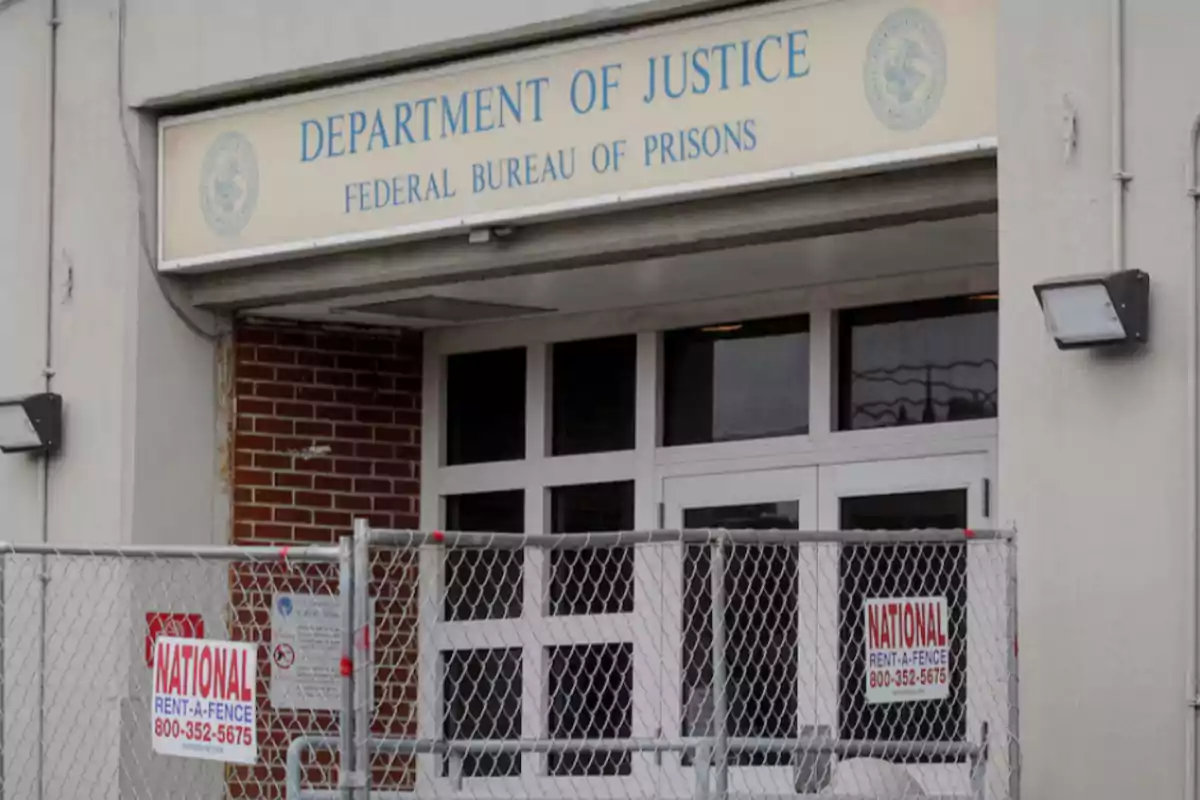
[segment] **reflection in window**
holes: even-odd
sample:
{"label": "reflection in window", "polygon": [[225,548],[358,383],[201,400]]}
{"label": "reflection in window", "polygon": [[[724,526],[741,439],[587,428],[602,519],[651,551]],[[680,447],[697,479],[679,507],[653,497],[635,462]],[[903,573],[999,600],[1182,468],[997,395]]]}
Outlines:
{"label": "reflection in window", "polygon": [[[623,739],[632,736],[633,649],[631,643],[578,645],[548,648],[548,733],[552,739]],[[548,760],[550,774],[565,776],[609,776],[630,774],[631,754],[627,752],[609,752],[584,750],[550,754]]]}
{"label": "reflection in window", "polygon": [[[521,616],[523,583],[523,555],[521,551],[495,548],[447,548],[445,552],[444,618],[449,621],[512,618]],[[451,531],[501,533],[522,533],[524,529],[524,492],[519,490],[449,496],[445,497],[446,519],[445,528]]]}
{"label": "reflection in window", "polygon": [[664,336],[664,445],[671,446],[807,434],[809,422],[809,324],[806,315],[666,332]]}
{"label": "reflection in window", "polygon": [[[577,550],[551,550],[550,555],[550,615],[612,614],[632,612],[634,599],[633,583],[634,551],[627,547]],[[634,526],[634,482],[620,482],[557,487],[551,490],[552,533],[571,534],[630,531]]]}
{"label": "reflection in window", "polygon": [[[734,737],[789,738],[797,736],[798,622],[799,549],[791,545],[733,545],[728,547],[725,578],[727,602],[725,659],[727,667],[728,733]],[[711,551],[708,545],[687,545],[684,552],[682,733],[686,736],[713,736],[713,712]],[[799,502],[785,502],[685,509],[683,522],[686,529],[799,529]],[[730,764],[746,766],[791,765],[792,753],[731,752]]]}
{"label": "reflection in window", "polygon": [[[444,680],[443,735],[449,740],[519,740],[521,732],[522,680],[522,652],[520,648],[455,651],[443,653]],[[520,776],[520,758],[519,754],[479,753],[463,755],[462,774],[466,777],[495,777]],[[449,766],[447,758],[443,769],[448,772]]]}
{"label": "reflection in window", "polygon": [[997,417],[998,303],[994,294],[845,310],[839,314],[839,429],[850,430]]}
{"label": "reflection in window", "polygon": [[629,336],[554,344],[552,348],[552,454],[556,456],[634,449],[637,336]]}
{"label": "reflection in window", "polygon": [[455,465],[520,459],[525,456],[525,409],[526,353],[524,348],[454,355],[446,359],[446,464]]}

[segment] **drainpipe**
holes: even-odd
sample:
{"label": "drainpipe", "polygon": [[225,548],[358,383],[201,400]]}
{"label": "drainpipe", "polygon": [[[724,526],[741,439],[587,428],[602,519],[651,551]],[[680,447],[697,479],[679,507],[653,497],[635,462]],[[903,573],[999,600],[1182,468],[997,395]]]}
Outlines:
{"label": "drainpipe", "polygon": [[1197,715],[1200,711],[1200,674],[1200,605],[1200,153],[1200,113],[1191,126],[1189,141],[1187,181],[1187,192],[1192,202],[1192,217],[1190,234],[1192,298],[1189,345],[1191,359],[1189,365],[1189,430],[1191,447],[1190,480],[1191,499],[1190,520],[1192,529],[1189,586],[1192,597],[1191,616],[1186,634],[1191,644],[1186,679],[1190,710],[1186,723],[1187,755],[1185,781],[1185,800],[1196,800],[1198,795],[1197,772],[1200,767],[1200,754],[1197,750]]}
{"label": "drainpipe", "polygon": [[1112,271],[1122,271],[1125,267],[1125,201],[1126,187],[1132,176],[1127,173],[1125,167],[1124,35],[1124,0],[1111,0],[1111,35],[1112,69],[1110,90],[1112,153]]}
{"label": "drainpipe", "polygon": [[[56,164],[57,148],[58,52],[59,0],[49,0],[49,14],[47,22],[50,29],[48,77],[48,110],[47,236],[46,241],[45,266],[46,276],[44,358],[43,375],[45,391],[51,392],[54,377],[53,356],[54,262],[56,246]],[[44,798],[45,761],[46,681],[45,674],[47,665],[46,642],[48,599],[47,559],[42,555],[40,567],[40,588],[38,674],[38,709],[37,799]],[[41,542],[46,545],[49,541],[50,487],[50,456],[43,456],[41,466]]]}

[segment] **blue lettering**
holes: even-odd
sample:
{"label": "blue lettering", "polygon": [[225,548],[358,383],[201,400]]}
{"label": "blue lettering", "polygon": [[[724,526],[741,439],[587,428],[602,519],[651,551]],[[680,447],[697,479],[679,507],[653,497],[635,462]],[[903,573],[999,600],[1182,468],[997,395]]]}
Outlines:
{"label": "blue lettering", "polygon": [[720,66],[721,82],[720,89],[723,91],[728,90],[729,86],[728,77],[729,73],[728,60],[728,53],[738,46],[734,43],[724,43],[712,46],[712,50],[720,53]]}
{"label": "blue lettering", "polygon": [[[721,130],[712,126],[709,126],[704,129],[703,136],[703,148],[705,155],[711,158],[721,154],[723,149]],[[713,134],[712,138],[709,134]]]}
{"label": "blue lettering", "polygon": [[[679,158],[674,151],[675,138],[673,133],[667,132],[662,135],[661,148],[665,157],[670,159],[671,162],[677,162]],[[680,144],[682,145],[682,140]]]}
{"label": "blue lettering", "polygon": [[[345,121],[345,114],[340,114],[327,117],[328,147],[327,157],[339,157],[345,155],[344,144],[342,140],[344,136],[344,130],[340,127]],[[340,148],[334,143],[343,143]]]}
{"label": "blue lettering", "polygon": [[711,86],[711,75],[708,67],[710,58],[710,53],[708,48],[701,47],[692,52],[692,71],[695,76],[692,83],[692,94],[706,94]]}
{"label": "blue lettering", "polygon": [[356,191],[361,192],[361,184],[357,183],[349,183],[345,185],[345,213],[350,213],[352,209],[352,205],[354,201],[354,192]]}
{"label": "blue lettering", "polygon": [[742,87],[749,87],[751,84],[750,77],[751,73],[749,60],[750,54],[750,40],[744,40],[741,42],[742,66]]}
{"label": "blue lettering", "polygon": [[644,104],[651,104],[655,98],[656,86],[656,67],[657,59],[655,56],[651,56],[648,61],[648,76],[647,93],[643,96],[642,100]]}
{"label": "blue lettering", "polygon": [[442,112],[442,129],[441,138],[445,139],[454,134],[464,134],[469,132],[469,124],[467,104],[467,94],[459,95],[457,109],[452,107],[449,99],[446,95],[442,95],[440,100]]}
{"label": "blue lettering", "polygon": [[500,119],[498,127],[505,128],[505,110],[507,109],[517,124],[521,124],[521,108],[523,95],[520,90],[522,84],[518,81],[518,89],[515,97],[509,93],[508,88],[502,85],[499,87],[501,104],[500,107]]}
{"label": "blue lettering", "polygon": [[408,126],[411,119],[413,110],[408,102],[395,103],[395,133],[393,142],[395,146],[399,146],[405,143],[404,137],[407,136],[408,143],[416,142]]}
{"label": "blue lettering", "polygon": [[362,111],[355,111],[350,113],[350,147],[349,152],[352,154],[356,153],[358,148],[358,137],[366,132],[367,124],[366,114]]}
{"label": "blue lettering", "polygon": [[375,115],[371,133],[368,143],[368,152],[375,150],[376,139],[378,139],[383,149],[390,147],[384,122],[381,109],[377,109]]}
{"label": "blue lettering", "polygon": [[700,139],[700,131],[696,128],[691,128],[687,133],[687,140],[688,148],[686,152],[683,156],[685,160],[698,158],[702,150],[702,145]]}
{"label": "blue lettering", "polygon": [[[611,160],[611,154],[606,144],[602,142],[594,146],[592,152],[591,161],[593,169],[598,174],[607,172],[610,166]],[[603,156],[602,160],[597,156]]]}
{"label": "blue lettering", "polygon": [[396,206],[403,205],[405,196],[403,176],[397,175],[391,179],[392,206]]}
{"label": "blue lettering", "polygon": [[391,203],[391,186],[388,180],[384,179],[376,179],[374,182],[374,208],[381,208]]}
{"label": "blue lettering", "polygon": [[508,183],[509,187],[518,187],[522,185],[520,179],[520,160],[516,158],[507,159],[508,175]]}
{"label": "blue lettering", "polygon": [[747,118],[742,124],[742,130],[746,140],[745,151],[750,152],[755,150],[757,145],[756,122],[755,118]]}
{"label": "blue lettering", "polygon": [[407,184],[408,192],[407,199],[409,204],[422,202],[421,191],[421,180],[419,175],[413,174],[407,175]]}
{"label": "blue lettering", "polygon": [[434,98],[426,98],[414,103],[421,109],[423,122],[422,131],[422,141],[429,142],[431,139],[430,124],[432,114],[430,108],[438,101]]}
{"label": "blue lettering", "polygon": [[605,65],[601,67],[601,110],[608,110],[610,107],[610,91],[619,87],[619,79],[614,76],[610,76],[610,72],[614,72],[619,73],[621,69],[621,63]]}
{"label": "blue lettering", "polygon": [[757,74],[760,80],[766,83],[772,83],[778,80],[782,71],[781,67],[773,76],[768,76],[764,68],[763,60],[764,50],[767,44],[772,42],[781,48],[782,46],[782,38],[776,35],[768,35],[759,41],[756,51],[755,60],[755,65]]}
{"label": "blue lettering", "polygon": [[[301,135],[302,163],[312,161],[320,157],[324,143],[324,131],[319,121],[310,119],[301,122]],[[310,143],[309,134],[310,128],[315,130],[315,144],[310,150]]]}
{"label": "blue lettering", "polygon": [[680,72],[680,83],[678,91],[673,91],[671,85],[671,63],[672,55],[662,55],[663,69],[663,86],[665,94],[672,99],[677,99],[683,95],[687,88],[687,60],[681,57]]}
{"label": "blue lettering", "polygon": [[487,187],[487,180],[485,176],[485,165],[478,163],[472,164],[473,186],[473,193],[477,194],[483,192]]}
{"label": "blue lettering", "polygon": [[[581,115],[590,112],[595,103],[597,91],[595,75],[589,70],[580,68],[572,78],[570,89],[570,103],[575,113]],[[587,97],[585,104],[581,105],[578,95],[580,78],[585,78]]]}
{"label": "blue lettering", "polygon": [[789,79],[799,78],[808,75],[810,68],[807,56],[808,31],[806,29],[797,31],[790,31],[787,35],[788,41],[789,63],[788,75]]}
{"label": "blue lettering", "polygon": [[741,140],[742,132],[742,124],[740,121],[736,126],[732,126],[728,123],[724,123],[724,135],[728,142],[732,144],[733,148],[739,151],[743,149]]}
{"label": "blue lettering", "polygon": [[[495,122],[490,117],[492,110],[492,87],[486,87],[475,90],[475,130],[478,132],[485,132],[493,130],[495,126]],[[486,95],[486,103],[483,101]],[[487,121],[485,125],[485,114]]]}
{"label": "blue lettering", "polygon": [[657,135],[646,135],[643,140],[644,152],[644,165],[647,167],[651,166],[654,154],[658,152],[659,144]]}
{"label": "blue lettering", "polygon": [[550,84],[549,78],[543,77],[531,79],[525,83],[533,87],[534,105],[534,113],[533,118],[534,122],[538,122],[542,121],[542,89]]}

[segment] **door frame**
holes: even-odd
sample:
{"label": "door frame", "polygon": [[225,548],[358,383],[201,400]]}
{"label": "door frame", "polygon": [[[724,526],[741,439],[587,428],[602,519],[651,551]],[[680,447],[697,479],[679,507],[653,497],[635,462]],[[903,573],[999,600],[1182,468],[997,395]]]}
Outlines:
{"label": "door frame", "polygon": [[[840,498],[958,489],[966,490],[968,528],[985,528],[994,503],[995,453],[990,447],[968,452],[802,466],[738,470],[740,459],[727,462],[717,469],[697,474],[661,474],[656,486],[663,528],[681,529],[684,508],[800,500],[800,529],[808,519],[816,531],[840,530]],[[816,597],[813,609],[800,602],[799,614],[811,613],[813,618],[800,620],[801,649],[808,641],[816,656],[799,659],[798,690],[798,725],[838,728],[839,671],[821,666],[838,663],[838,545],[825,543],[802,551],[799,578],[814,585],[799,587],[802,597]],[[664,626],[659,690],[662,735],[669,737],[681,733],[682,677],[682,627],[679,609],[663,608],[657,620]],[[971,646],[977,638],[968,627],[966,736],[974,740],[985,720],[993,731],[1007,729],[998,712],[983,713],[993,698],[970,676],[1003,674],[1005,653],[999,648]],[[1004,608],[1004,585],[990,578],[994,558],[968,552],[968,585],[980,587],[967,593],[967,614],[970,619],[991,619],[994,609]],[[793,767],[735,767],[730,770],[731,791],[762,793],[795,793]],[[903,766],[933,794],[970,793],[970,773],[965,765],[907,764]],[[677,756],[663,759],[661,786],[684,791],[694,779]],[[682,576],[682,547],[664,555],[664,575]],[[666,591],[666,595],[682,598],[682,584],[677,591]]]}

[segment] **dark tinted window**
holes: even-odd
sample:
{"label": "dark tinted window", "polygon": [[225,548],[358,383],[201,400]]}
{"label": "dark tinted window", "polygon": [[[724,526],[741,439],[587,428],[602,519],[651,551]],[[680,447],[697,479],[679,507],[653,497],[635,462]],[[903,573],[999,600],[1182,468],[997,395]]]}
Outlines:
{"label": "dark tinted window", "polygon": [[[548,648],[549,696],[548,731],[552,739],[628,739],[632,733],[632,694],[633,672],[631,644],[603,644]],[[604,752],[583,750],[548,755],[550,775],[626,775],[630,773],[631,754],[627,752]]]}
{"label": "dark tinted window", "polygon": [[446,362],[446,464],[453,465],[521,459],[525,454],[525,407],[526,351],[522,348],[449,356]]}
{"label": "dark tinted window", "polygon": [[637,341],[635,335],[612,338],[554,344],[552,351],[552,455],[567,455],[633,449],[635,436],[636,353]]}
{"label": "dark tinted window", "polygon": [[839,350],[839,428],[845,430],[997,417],[998,306],[994,294],[855,309],[841,312]]}
{"label": "dark tinted window", "polygon": [[[727,549],[725,572],[726,626],[725,658],[727,674],[728,734],[735,737],[768,738],[794,738],[797,732],[798,624],[799,548],[792,546],[731,545]],[[683,645],[683,681],[682,716],[684,736],[714,736],[712,696],[712,553],[709,545],[689,545],[684,548]],[[684,526],[689,529],[799,529],[799,502],[782,502],[685,509]],[[785,765],[793,763],[792,753],[743,751],[730,753],[730,763],[742,766]]]}
{"label": "dark tinted window", "polygon": [[[453,621],[520,617],[522,608],[523,558],[521,551],[492,548],[469,549],[447,548],[445,562],[444,618]],[[449,496],[445,498],[446,516],[445,528],[452,531],[473,532],[520,533],[524,531],[524,492],[520,490]]]}
{"label": "dark tinted window", "polygon": [[664,444],[670,446],[806,434],[809,426],[809,324],[806,315],[673,331],[664,334]]}
{"label": "dark tinted window", "polygon": [[[840,550],[839,634],[839,701],[840,739],[910,741],[959,741],[966,737],[967,552],[964,544],[899,544],[845,545]],[[950,666],[948,699],[870,705],[866,702],[864,653],[864,601],[869,598],[910,598],[914,597],[945,597],[947,604]],[[967,498],[965,490],[949,490],[841,499],[840,507],[842,529],[903,530],[930,528],[959,529],[967,526]],[[937,761],[935,757],[917,756],[910,761]],[[899,757],[881,752],[875,756],[894,761]]]}
{"label": "dark tinted window", "polygon": [[[551,550],[550,555],[550,614],[557,615],[603,614],[625,613],[633,611],[633,576],[634,554],[631,548],[605,548],[577,550]],[[634,482],[622,482],[558,487],[551,490],[552,533],[571,534],[626,531],[633,529],[634,505]]]}
{"label": "dark tinted window", "polygon": [[[443,733],[446,739],[470,739],[503,740],[519,739],[521,734],[522,652],[520,648],[507,649],[456,651],[443,653],[444,677]],[[495,777],[520,776],[520,756],[516,754],[481,754],[464,754],[462,764],[463,775],[467,777]]]}

